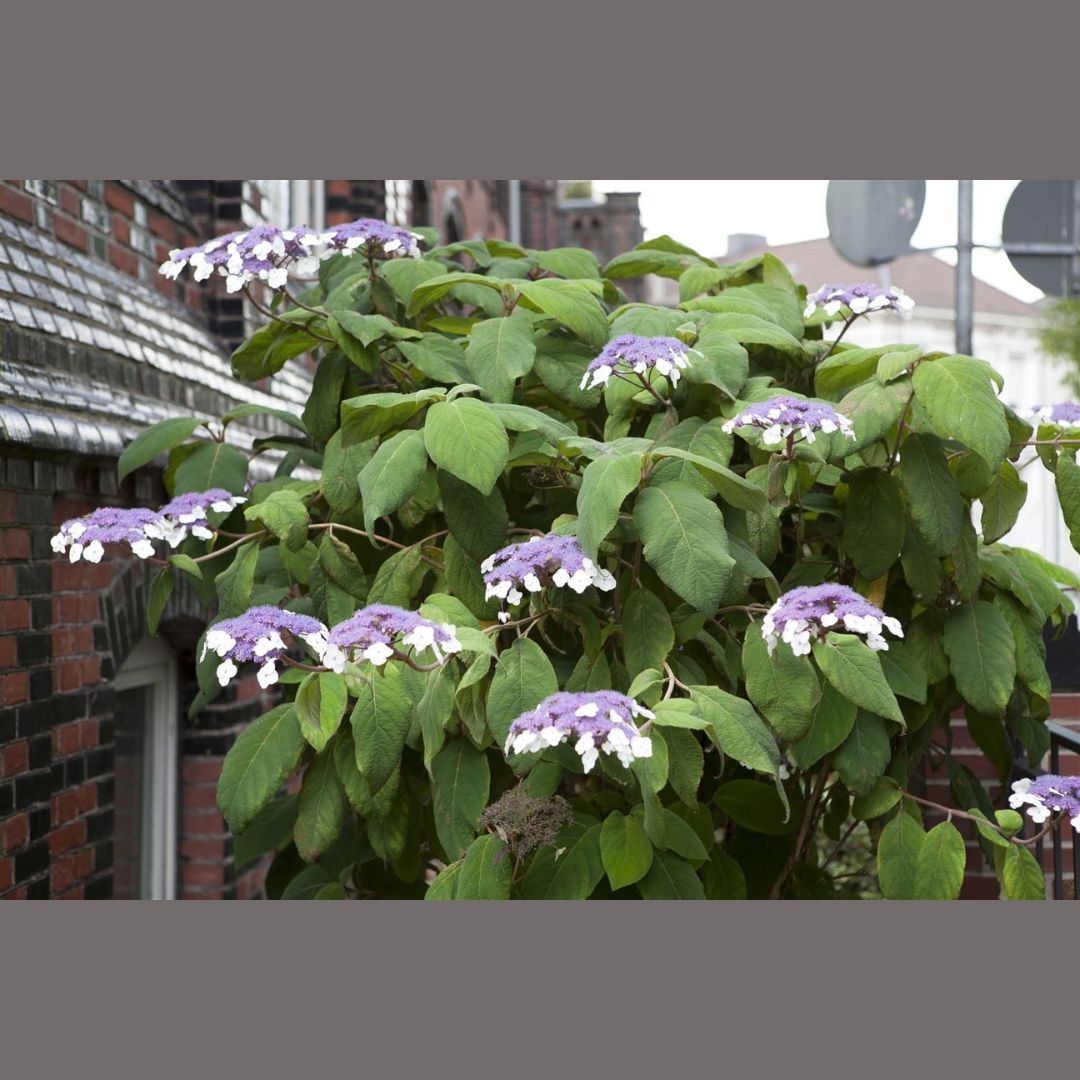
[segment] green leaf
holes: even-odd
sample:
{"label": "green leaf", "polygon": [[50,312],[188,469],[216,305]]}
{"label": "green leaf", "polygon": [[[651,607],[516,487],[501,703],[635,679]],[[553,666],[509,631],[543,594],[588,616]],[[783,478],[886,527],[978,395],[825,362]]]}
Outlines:
{"label": "green leaf", "polygon": [[453,474],[485,495],[490,493],[508,461],[509,445],[505,429],[493,411],[484,403],[466,396],[435,404],[427,414],[423,431],[424,444],[431,459],[437,466]]}
{"label": "green leaf", "polygon": [[577,498],[577,538],[582,548],[591,559],[596,560],[599,544],[611,531],[617,522],[621,505],[626,496],[637,487],[641,480],[642,460],[640,454],[622,454],[612,453],[596,458],[585,468]]}
{"label": "green leaf", "polygon": [[298,795],[292,794],[274,800],[265,806],[239,837],[235,838],[233,848],[234,864],[238,869],[244,867],[272,851],[279,850],[291,842],[298,809]]}
{"label": "green leaf", "polygon": [[446,727],[453,713],[457,687],[455,683],[456,675],[453,665],[444,665],[426,674],[424,689],[416,708],[423,744],[425,769],[431,770],[433,760],[443,747],[446,736]]}
{"label": "green leaf", "polygon": [[304,745],[295,710],[291,704],[282,704],[253,722],[237,738],[225,757],[217,791],[217,803],[232,833],[242,833],[272,798],[286,778],[298,764]]}
{"label": "green leaf", "polygon": [[562,247],[534,252],[541,269],[568,279],[583,278],[596,278],[600,277],[597,259],[592,251],[576,247]]}
{"label": "green leaf", "polygon": [[846,510],[844,535],[848,554],[863,577],[872,581],[882,576],[899,557],[904,538],[904,515],[903,502],[899,487],[893,477],[881,469],[866,469],[855,474],[851,481]]}
{"label": "green leaf", "polygon": [[1005,618],[992,603],[984,601],[975,601],[962,605],[951,612],[945,622],[944,643],[952,675],[960,693],[976,712],[988,715],[1000,715],[1004,710],[1012,693],[1016,672],[1015,642]]}
{"label": "green leaf", "polygon": [[981,524],[984,542],[990,544],[1005,536],[1013,527],[1026,500],[1028,485],[1020,477],[1014,465],[1006,459],[1002,465],[991,486],[981,496],[982,511]]}
{"label": "green leaf", "polygon": [[218,487],[223,488],[234,494],[242,494],[245,488],[248,466],[248,457],[235,446],[222,442],[208,442],[199,444],[181,463],[176,470],[173,487],[173,495],[195,492],[201,492]]}
{"label": "green leaf", "polygon": [[446,392],[440,388],[425,388],[409,394],[390,392],[368,394],[347,399],[341,403],[341,438],[344,446],[349,447],[372,438],[394,428],[402,427],[415,415],[435,402],[445,398]]}
{"label": "green leaf", "polygon": [[878,877],[882,895],[887,899],[916,899],[915,883],[920,852],[926,836],[921,824],[901,806],[893,817],[884,828],[879,838],[877,852]]}
{"label": "green leaf", "polygon": [[842,453],[849,454],[862,450],[885,438],[898,421],[912,395],[909,382],[906,378],[885,386],[872,382],[857,386],[845,395],[836,407],[838,412],[850,418],[855,439],[837,436],[833,445],[840,445]]}
{"label": "green leaf", "polygon": [[496,487],[487,495],[483,495],[474,487],[460,480],[450,472],[439,471],[438,483],[447,525],[453,537],[474,560],[481,561],[504,544],[509,523],[506,505],[501,493]]}
{"label": "green leaf", "polygon": [[560,322],[585,342],[599,350],[607,343],[609,330],[605,312],[595,296],[581,285],[566,281],[545,279],[534,281],[515,281],[514,285],[528,304]]}
{"label": "green leaf", "polygon": [[308,398],[302,414],[303,423],[315,441],[325,443],[339,429],[341,397],[346,377],[350,368],[349,360],[341,351],[332,350],[318,361]]}
{"label": "green leaf", "polygon": [[677,482],[644,489],[637,498],[634,510],[634,525],[644,545],[644,557],[665,584],[701,612],[710,613],[715,610],[728,584],[734,561],[726,549],[726,532],[722,513],[714,503],[690,486]]}
{"label": "green leaf", "polygon": [[782,835],[796,831],[799,821],[798,814],[788,812],[774,785],[748,779],[734,779],[723,784],[717,789],[715,800],[718,806],[738,824],[754,832],[770,835]]}
{"label": "green leaf", "polygon": [[463,349],[456,343],[438,334],[427,333],[419,341],[399,341],[397,347],[410,363],[429,378],[435,381],[451,384],[468,382],[469,378]]}
{"label": "green leaf", "polygon": [[472,285],[489,288],[499,293],[503,283],[498,279],[473,273],[459,272],[451,272],[432,278],[414,287],[406,311],[407,315],[412,316],[439,300],[458,285]]}
{"label": "green leaf", "polygon": [[777,733],[789,742],[796,742],[806,735],[812,723],[815,708],[821,696],[821,685],[808,657],[794,655],[789,647],[781,643],[771,657],[756,625],[751,625],[746,632],[742,652],[742,656],[747,695]]}
{"label": "green leaf", "polygon": [[1043,870],[1028,848],[1011,843],[1007,851],[1003,852],[1003,863],[1001,872],[1006,898],[1010,900],[1046,900],[1046,883]]}
{"label": "green leaf", "polygon": [[512,721],[523,713],[534,708],[545,698],[558,691],[558,682],[554,669],[544,650],[532,638],[517,638],[512,645],[500,655],[492,679],[487,700],[487,713],[488,725],[499,747],[505,743]]}
{"label": "green leaf", "polygon": [[711,900],[745,900],[747,896],[747,886],[745,876],[738,862],[728,854],[720,851],[714,851],[703,871],[706,897]]}
{"label": "green leaf", "polygon": [[489,795],[490,775],[487,756],[464,739],[457,739],[444,746],[432,761],[433,807],[436,831],[440,842],[451,860],[458,858],[472,842]]}
{"label": "green leaf", "polygon": [[764,491],[756,485],[745,479],[722,464],[687,450],[662,444],[657,447],[652,456],[658,459],[674,457],[687,461],[708,481],[723,500],[733,506],[755,513],[764,512],[767,504]]}
{"label": "green leaf", "polygon": [[779,772],[781,760],[775,737],[758,715],[748,701],[711,686],[690,686],[691,699],[702,718],[708,722],[710,736],[721,751],[747,768],[776,776]]}
{"label": "green leaf", "polygon": [[408,430],[397,433],[381,445],[359,474],[359,486],[363,504],[365,530],[369,533],[374,532],[377,519],[394,512],[410,499],[422,480],[427,467],[427,456],[424,437],[419,430]]}
{"label": "green leaf", "polygon": [[832,755],[832,763],[847,787],[857,795],[867,795],[882,775],[891,758],[890,741],[881,718],[860,709],[851,732],[843,743]]}
{"label": "green leaf", "polygon": [[958,440],[980,456],[993,472],[997,471],[1009,447],[1010,437],[1003,407],[997,396],[985,366],[969,357],[949,356],[935,361],[920,363],[913,375],[914,394],[941,438]]}
{"label": "green leaf", "polygon": [[857,636],[845,634],[829,633],[825,642],[815,641],[813,645],[813,656],[826,679],[844,696],[862,708],[881,717],[892,720],[905,727],[905,721],[894,694],[883,673],[878,654],[872,650]]}
{"label": "green leaf", "polygon": [[653,848],[639,819],[633,815],[625,816],[618,811],[612,811],[604,821],[600,835],[600,849],[603,866],[613,891],[635,883],[645,876],[653,862]]}
{"label": "green leaf", "polygon": [[380,338],[390,336],[395,328],[395,324],[382,315],[374,314],[363,315],[343,308],[335,313],[335,317],[345,331],[352,337],[356,338],[365,348]]}
{"label": "green leaf", "polygon": [[321,752],[338,729],[347,707],[348,699],[344,676],[331,672],[308,674],[298,689],[295,701],[301,732],[306,740],[317,752]]}
{"label": "green leaf", "polygon": [[1074,548],[1080,552],[1080,467],[1075,462],[1073,453],[1062,453],[1058,458],[1055,471],[1057,495],[1065,523],[1069,530],[1070,540]]}
{"label": "green leaf", "polygon": [[675,643],[675,635],[667,609],[662,601],[646,589],[639,589],[631,593],[623,608],[622,630],[625,660],[629,671],[640,671],[651,668],[660,669]]}
{"label": "green leaf", "polygon": [[327,443],[324,451],[322,472],[320,480],[320,491],[332,510],[339,514],[344,514],[355,507],[360,497],[358,478],[361,470],[372,457],[377,444],[372,440],[346,447],[342,446],[342,431],[335,433]]}
{"label": "green leaf", "polygon": [[357,691],[357,701],[350,718],[355,746],[356,763],[371,793],[379,791],[398,767],[411,723],[414,706],[402,675],[396,665],[389,664],[378,670],[371,669]]}
{"label": "green leaf", "polygon": [[459,861],[445,867],[430,884],[424,896],[424,900],[452,900],[456,899],[458,877],[463,863]]}
{"label": "green leaf", "polygon": [[896,781],[886,776],[881,776],[866,794],[856,797],[851,803],[851,816],[858,820],[871,820],[885,814],[899,803],[904,794]]}
{"label": "green leaf", "polygon": [[689,864],[683,859],[675,855],[664,852],[657,852],[649,871],[638,886],[643,898],[647,900],[705,900],[705,892],[700,879]]}
{"label": "green leaf", "polygon": [[219,601],[218,614],[219,618],[229,618],[238,616],[249,608],[253,589],[255,570],[259,555],[259,545],[253,542],[244,544],[238,549],[230,565],[215,577],[215,586]]}
{"label": "green leaf", "polygon": [[700,742],[692,731],[656,727],[652,734],[662,739],[667,746],[668,762],[668,783],[685,806],[693,809],[698,803],[698,793],[704,771],[704,756]]}
{"label": "green leaf", "polygon": [[[253,382],[267,378],[281,370],[287,361],[319,345],[320,341],[298,326],[286,328],[276,322],[259,330],[231,354],[232,372],[242,381]],[[306,318],[315,322],[315,317],[305,314]]]}
{"label": "green leaf", "polygon": [[953,474],[949,468],[941,441],[933,435],[911,434],[902,443],[900,453],[900,474],[912,521],[932,552],[939,557],[949,554],[959,542],[962,524],[967,513],[967,507]]}
{"label": "green leaf", "polygon": [[668,849],[693,862],[704,862],[708,857],[708,852],[704,844],[692,826],[672,810],[664,808],[665,832]]}
{"label": "green leaf", "polygon": [[544,846],[536,853],[522,882],[522,894],[527,900],[583,900],[589,897],[604,875],[600,841],[601,827],[599,823],[589,826],[576,822],[561,832],[553,846]]}
{"label": "green leaf", "polygon": [[935,826],[926,833],[917,855],[913,890],[916,899],[942,900],[956,900],[962,888],[966,861],[966,852],[963,837],[953,824],[947,821]]}
{"label": "green leaf", "polygon": [[[365,600],[368,591],[367,579],[355,555],[346,543],[327,531],[324,535],[318,549],[319,561],[317,569],[321,569],[332,584],[344,593],[357,600]],[[330,616],[331,624],[339,620]],[[347,617],[353,612],[349,611]]]}
{"label": "green leaf", "polygon": [[294,842],[302,858],[310,862],[319,858],[338,838],[344,826],[347,807],[345,793],[336,772],[331,754],[321,754],[305,770],[300,793],[297,819],[294,829]]}
{"label": "green leaf", "polygon": [[810,728],[806,735],[788,748],[789,755],[798,768],[807,769],[841,745],[849,736],[854,726],[858,707],[827,682],[822,689],[821,697],[814,711]]}
{"label": "green leaf", "polygon": [[156,636],[160,618],[171,595],[174,583],[174,572],[172,566],[164,566],[155,576],[148,590],[147,609],[147,629],[151,636]]}
{"label": "green leaf", "polygon": [[245,508],[244,515],[249,522],[258,522],[293,551],[299,551],[306,544],[310,519],[307,506],[294,490],[283,489],[272,492],[265,500]]}
{"label": "green leaf", "polygon": [[496,402],[512,402],[516,380],[531,371],[536,352],[527,320],[515,317],[491,319],[478,323],[472,328],[465,354],[465,363],[469,379],[480,386],[489,400]]}
{"label": "green leaf", "polygon": [[128,445],[120,456],[117,463],[117,479],[121,482],[133,471],[152,462],[158,455],[166,453],[185,442],[198,428],[206,423],[204,419],[197,417],[174,417],[159,422],[144,430]]}
{"label": "green leaf", "polygon": [[877,363],[876,372],[878,381],[883,384],[890,382],[909,371],[914,362],[920,358],[922,351],[918,346],[904,346],[884,353]]}
{"label": "green leaf", "polygon": [[927,673],[913,654],[901,642],[891,641],[887,650],[876,654],[883,673],[894,694],[924,704],[927,699]]}

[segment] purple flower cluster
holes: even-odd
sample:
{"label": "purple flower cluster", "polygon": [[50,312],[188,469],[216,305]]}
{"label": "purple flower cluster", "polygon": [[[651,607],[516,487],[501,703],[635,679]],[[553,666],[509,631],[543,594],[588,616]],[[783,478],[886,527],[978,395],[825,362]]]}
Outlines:
{"label": "purple flower cluster", "polygon": [[677,338],[664,336],[644,336],[628,334],[616,338],[607,344],[602,351],[588,366],[580,384],[582,390],[604,385],[616,370],[629,371],[643,377],[650,368],[654,368],[662,375],[670,378],[672,385],[676,385],[680,377],[680,370],[689,367],[689,354],[702,355],[696,350],[690,349]]}
{"label": "purple flower cluster", "polygon": [[284,288],[290,272],[302,276],[309,276],[316,273],[319,259],[312,249],[323,241],[321,234],[309,228],[283,229],[269,225],[260,225],[246,231],[234,232],[193,247],[173,250],[158,271],[168,278],[175,280],[186,266],[191,266],[195,282],[205,281],[216,272],[225,277],[227,292],[237,292],[253,280],[262,280],[273,289]]}
{"label": "purple flower cluster", "polygon": [[323,234],[322,239],[333,250],[349,256],[360,249],[366,254],[385,257],[400,256],[420,257],[419,236],[408,230],[377,219],[363,218],[331,228]]}
{"label": "purple flower cluster", "polygon": [[1080,426],[1080,405],[1075,402],[1069,401],[1051,405],[1045,405],[1037,406],[1032,412],[1032,418],[1045,423],[1050,423],[1065,426]]}
{"label": "purple flower cluster", "polygon": [[65,521],[51,540],[52,550],[59,554],[67,551],[70,562],[76,562],[81,558],[94,563],[101,561],[106,544],[127,543],[135,556],[145,559],[154,555],[153,540],[165,541],[174,549],[189,533],[200,539],[209,539],[214,535],[206,525],[208,512],[229,512],[236,506],[246,501],[245,497],[232,495],[224,489],[217,488],[204,492],[185,494],[177,497],[159,509],[103,507],[86,516]]}
{"label": "purple flower cluster", "polygon": [[1033,780],[1025,777],[1012,783],[1012,793],[1009,798],[1009,806],[1016,810],[1027,804],[1029,817],[1036,823],[1044,823],[1054,812],[1062,812],[1068,815],[1073,829],[1080,834],[1080,776],[1067,776],[1045,775]]}
{"label": "purple flower cluster", "polygon": [[854,315],[887,309],[908,316],[914,307],[914,301],[896,286],[882,286],[872,283],[862,283],[853,285],[825,285],[809,296],[803,318],[809,318],[820,308],[829,316],[835,316],[845,307]]}
{"label": "purple flower cluster", "polygon": [[281,635],[283,631],[304,642],[318,655],[326,648],[327,629],[318,619],[268,606],[256,606],[236,617],[219,622],[206,631],[200,661],[211,651],[223,661],[217,668],[216,675],[221,686],[226,686],[238,671],[237,662],[262,661],[257,676],[259,684],[265,689],[278,681],[276,662],[288,648]]}
{"label": "purple flower cluster", "polygon": [[580,757],[586,774],[594,767],[600,752],[616,755],[626,768],[636,759],[652,757],[652,740],[638,730],[635,720],[639,715],[651,720],[655,715],[624,694],[609,690],[578,693],[559,692],[544,699],[535,709],[521,715],[512,722],[504,748],[504,754],[538,752],[561,743],[572,736],[576,738],[574,748]]}
{"label": "purple flower cluster", "polygon": [[446,656],[461,651],[462,647],[456,636],[456,629],[451,623],[437,624],[413,612],[392,605],[376,604],[364,608],[349,619],[332,627],[320,654],[321,663],[335,672],[344,672],[347,663],[367,660],[379,667],[395,654],[395,644],[414,647],[418,651],[430,648],[438,663],[442,663]]}
{"label": "purple flower cluster", "polygon": [[[614,577],[606,570],[599,568],[587,557],[574,537],[550,534],[531,537],[528,542],[508,545],[482,561],[481,568],[486,586],[485,599],[495,597],[513,606],[519,604],[523,598],[522,588],[529,592],[539,592],[545,585],[568,586],[579,594],[592,584],[602,591],[612,590],[616,584]],[[506,622],[510,615],[503,610],[499,612],[499,621]]]}
{"label": "purple flower cluster", "polygon": [[827,434],[838,430],[851,439],[855,438],[851,421],[827,403],[780,395],[748,406],[722,426],[722,430],[729,434],[738,428],[748,426],[764,428],[762,443],[768,446],[778,445],[791,436],[798,435],[811,444],[815,441],[817,430]]}
{"label": "purple flower cluster", "polygon": [[829,583],[824,585],[798,587],[782,594],[763,618],[762,634],[771,655],[781,640],[789,645],[796,656],[809,654],[811,650],[811,636],[822,641],[828,631],[834,629],[865,635],[867,646],[876,651],[888,650],[888,644],[881,633],[884,628],[897,637],[903,637],[902,627],[896,619],[886,615],[876,606],[848,586]]}

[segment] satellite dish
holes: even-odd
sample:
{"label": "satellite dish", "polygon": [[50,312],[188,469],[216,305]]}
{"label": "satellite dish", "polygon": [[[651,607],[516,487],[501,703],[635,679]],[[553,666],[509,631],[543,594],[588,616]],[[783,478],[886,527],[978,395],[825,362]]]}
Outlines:
{"label": "satellite dish", "polygon": [[1078,239],[1073,230],[1073,180],[1024,180],[1013,191],[1005,210],[1002,225],[1002,238],[1010,261],[1017,272],[1029,282],[1049,295],[1063,297],[1070,295],[1071,258],[1067,255],[1027,255],[1008,252],[1008,247],[1014,244],[1055,243],[1075,243]]}
{"label": "satellite dish", "polygon": [[859,266],[870,267],[886,263],[911,250],[910,241],[920,221],[925,201],[926,183],[922,180],[835,180],[829,182],[826,201],[827,220],[832,245],[846,260]]}

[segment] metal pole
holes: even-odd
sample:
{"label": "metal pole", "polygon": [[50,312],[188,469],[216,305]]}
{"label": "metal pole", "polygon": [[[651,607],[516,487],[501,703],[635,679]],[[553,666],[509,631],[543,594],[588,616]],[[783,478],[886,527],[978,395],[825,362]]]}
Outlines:
{"label": "metal pole", "polygon": [[957,249],[958,255],[955,284],[956,318],[956,350],[959,354],[970,355],[972,350],[973,286],[972,261],[973,201],[973,180],[958,180],[958,238]]}
{"label": "metal pole", "polygon": [[521,233],[521,180],[509,180],[509,239],[511,243],[520,245],[522,240]]}

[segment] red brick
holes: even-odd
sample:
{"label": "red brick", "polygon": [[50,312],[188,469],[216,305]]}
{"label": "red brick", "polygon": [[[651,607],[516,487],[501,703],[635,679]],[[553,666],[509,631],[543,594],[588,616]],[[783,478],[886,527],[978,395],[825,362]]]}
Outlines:
{"label": "red brick", "polygon": [[80,216],[81,206],[81,197],[78,191],[69,185],[62,184],[59,191],[60,207],[67,213],[76,217]]}
{"label": "red brick", "polygon": [[109,242],[108,247],[108,254],[109,262],[123,272],[132,276],[136,275],[138,271],[138,259],[129,249],[122,247],[115,243]]}
{"label": "red brick", "polygon": [[100,681],[101,661],[99,656],[95,656],[85,659],[81,663],[81,678],[83,685],[91,686]]}
{"label": "red brick", "polygon": [[186,837],[228,836],[228,831],[220,811],[188,807],[185,805],[182,814],[182,835]]}
{"label": "red brick", "polygon": [[50,851],[54,856],[71,850],[84,844],[86,839],[86,823],[84,819],[80,819],[53,830],[49,837]]}
{"label": "red brick", "polygon": [[216,787],[212,785],[198,786],[187,785],[183,790],[183,807],[187,809],[209,809],[217,806],[216,793]]}
{"label": "red brick", "polygon": [[11,777],[24,773],[28,767],[28,743],[24,740],[7,745],[0,756],[0,775]]}
{"label": "red brick", "polygon": [[10,491],[0,492],[0,520],[8,522],[15,520],[17,503],[16,495]]}
{"label": "red brick", "polygon": [[196,757],[190,756],[184,758],[182,769],[183,780],[188,783],[211,783],[216,784],[220,776],[222,765],[222,758],[202,756]]}
{"label": "red brick", "polygon": [[79,723],[75,722],[57,726],[54,730],[53,746],[55,755],[62,757],[76,752],[80,747]]}
{"label": "red brick", "polygon": [[119,214],[111,214],[112,229],[112,233],[117,243],[126,247],[130,245],[130,229],[128,221]]}
{"label": "red brick", "polygon": [[0,638],[0,668],[14,667],[16,664],[17,648],[16,637],[12,635],[7,635]]}
{"label": "red brick", "polygon": [[51,891],[55,894],[63,892],[72,885],[75,879],[75,868],[73,859],[65,859],[58,861],[54,861],[50,867],[50,883]]}
{"label": "red brick", "polygon": [[63,894],[62,896],[57,897],[58,899],[69,900],[82,900],[84,897],[84,890],[82,886],[79,887]]}
{"label": "red brick", "polygon": [[84,720],[79,723],[80,735],[80,741],[83,748],[89,748],[98,746],[99,730],[99,721],[95,719]]}
{"label": "red brick", "polygon": [[3,852],[11,853],[25,845],[29,833],[28,818],[26,812],[10,817],[4,825],[3,836]]}
{"label": "red brick", "polygon": [[88,877],[92,874],[94,867],[94,852],[92,848],[87,848],[76,853],[75,858],[75,870],[77,879],[83,879]]}
{"label": "red brick", "polygon": [[13,881],[13,859],[0,859],[0,893],[10,888]]}
{"label": "red brick", "polygon": [[9,706],[26,702],[29,698],[29,688],[28,675],[25,671],[3,676],[3,687],[0,693],[0,705]]}
{"label": "red brick", "polygon": [[0,211],[28,223],[33,223],[34,219],[33,202],[29,196],[12,188],[6,183],[1,183],[0,188]]}
{"label": "red brick", "polygon": [[89,251],[89,235],[86,229],[61,214],[55,214],[54,219],[54,228],[57,239],[84,252]]}
{"label": "red brick", "polygon": [[83,814],[89,813],[97,807],[97,788],[95,783],[91,783],[77,789],[77,803],[79,812]]}
{"label": "red brick", "polygon": [[[28,629],[30,624],[29,601],[22,599],[10,599],[3,602],[4,626],[8,631]],[[14,592],[14,582],[11,589],[7,594]]]}
{"label": "red brick", "polygon": [[65,791],[53,797],[51,810],[52,824],[55,827],[70,821],[78,816],[79,810],[77,794],[73,791]]}
{"label": "red brick", "polygon": [[106,184],[105,197],[105,202],[111,209],[119,211],[129,218],[134,216],[134,200],[130,193],[122,186],[115,182],[111,181]]}
{"label": "red brick", "polygon": [[82,684],[80,664],[76,661],[66,661],[54,666],[54,681],[57,689],[64,693],[79,689]]}
{"label": "red brick", "polygon": [[99,604],[97,595],[92,592],[84,592],[78,598],[78,621],[89,623],[97,620],[99,613]]}
{"label": "red brick", "polygon": [[184,839],[181,845],[181,854],[185,859],[198,860],[223,860],[225,853],[225,841],[221,839]]}
{"label": "red brick", "polygon": [[189,864],[184,865],[182,869],[182,878],[185,888],[189,886],[220,886],[223,881],[224,867],[220,864]]}
{"label": "red brick", "polygon": [[4,557],[8,559],[25,560],[30,557],[30,542],[28,529],[6,529],[4,533]]}

